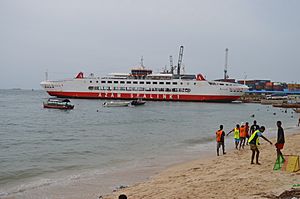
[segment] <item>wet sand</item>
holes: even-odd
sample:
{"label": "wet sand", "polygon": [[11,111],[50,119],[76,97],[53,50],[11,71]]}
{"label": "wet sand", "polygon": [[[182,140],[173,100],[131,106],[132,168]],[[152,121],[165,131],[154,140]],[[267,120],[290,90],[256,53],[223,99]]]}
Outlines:
{"label": "wet sand", "polygon": [[[274,198],[284,191],[292,188],[293,184],[300,184],[300,171],[293,173],[289,173],[285,171],[273,171],[273,167],[276,159],[276,151],[274,146],[261,139],[260,154],[260,161],[261,165],[250,165],[251,151],[248,146],[241,150],[232,150],[224,156],[213,157],[201,160],[197,160],[182,164],[173,166],[144,182],[125,188],[119,190],[110,195],[104,196],[103,199],[117,199],[119,194],[126,194],[129,199],[176,199],[211,198]],[[300,155],[300,130],[286,136],[286,143],[282,152],[286,155]],[[271,141],[275,143],[274,137]]]}

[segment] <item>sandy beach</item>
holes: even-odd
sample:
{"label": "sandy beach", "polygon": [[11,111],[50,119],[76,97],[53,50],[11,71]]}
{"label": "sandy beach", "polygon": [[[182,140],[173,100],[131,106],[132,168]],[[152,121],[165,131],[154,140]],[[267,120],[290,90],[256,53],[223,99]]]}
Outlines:
{"label": "sandy beach", "polygon": [[[300,184],[300,171],[293,173],[289,173],[285,171],[273,171],[273,167],[276,159],[276,153],[275,146],[268,143],[262,139],[260,149],[260,161],[261,165],[251,165],[250,162],[251,151],[248,146],[241,150],[231,150],[225,156],[213,157],[207,159],[199,160],[173,166],[169,168],[145,182],[141,183],[122,189],[118,190],[111,195],[102,197],[105,199],[117,199],[120,194],[126,194],[129,199],[173,199],[212,198],[275,198],[286,190],[290,190],[294,184]],[[286,136],[286,142],[285,147],[282,151],[284,155],[300,155],[300,132],[295,132]],[[275,143],[274,137],[271,141]]]}

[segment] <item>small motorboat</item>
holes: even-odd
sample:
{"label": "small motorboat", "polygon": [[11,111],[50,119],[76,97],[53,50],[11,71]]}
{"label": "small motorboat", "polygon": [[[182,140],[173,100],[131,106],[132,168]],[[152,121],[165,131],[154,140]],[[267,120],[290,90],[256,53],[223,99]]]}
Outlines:
{"label": "small motorboat", "polygon": [[131,105],[137,106],[139,105],[143,105],[147,102],[140,99],[138,99],[136,100],[131,101]]}
{"label": "small motorboat", "polygon": [[43,102],[43,107],[45,108],[62,109],[66,110],[69,109],[73,109],[74,107],[74,105],[72,105],[69,99],[50,98],[45,102]]}
{"label": "small motorboat", "polygon": [[130,105],[131,103],[131,101],[112,101],[108,102],[104,102],[103,105],[105,107],[125,107]]}

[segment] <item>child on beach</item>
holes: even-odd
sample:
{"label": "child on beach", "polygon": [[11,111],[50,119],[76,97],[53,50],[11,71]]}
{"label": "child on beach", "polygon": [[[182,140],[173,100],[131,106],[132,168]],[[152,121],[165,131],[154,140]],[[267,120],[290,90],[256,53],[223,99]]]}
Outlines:
{"label": "child on beach", "polygon": [[259,141],[259,137],[260,137],[267,141],[272,145],[272,142],[267,139],[267,138],[262,135],[262,134],[265,130],[265,127],[263,126],[261,126],[259,130],[254,131],[254,132],[250,137],[248,141],[250,145],[250,149],[252,150],[251,163],[252,164],[254,164],[254,160],[255,154],[256,152],[256,164],[260,165],[259,160],[259,153],[260,153],[258,149],[258,145],[260,144]]}
{"label": "child on beach", "polygon": [[240,127],[238,123],[236,126],[237,127],[233,129],[229,132],[228,133],[226,136],[227,136],[232,132],[234,132],[234,136],[235,146],[237,150],[238,148],[238,147],[240,139]]}
{"label": "child on beach", "polygon": [[223,130],[223,125],[220,125],[220,128],[216,133],[217,149],[217,156],[219,156],[219,149],[222,145],[222,148],[223,154],[226,154],[225,150],[225,146],[224,142],[225,132]]}
{"label": "child on beach", "polygon": [[275,145],[276,146],[277,156],[277,158],[278,162],[280,157],[281,157],[284,162],[283,154],[282,156],[281,149],[283,149],[285,141],[284,132],[284,131],[281,125],[282,125],[282,122],[281,121],[277,121],[277,125],[278,129],[277,134],[277,141]]}

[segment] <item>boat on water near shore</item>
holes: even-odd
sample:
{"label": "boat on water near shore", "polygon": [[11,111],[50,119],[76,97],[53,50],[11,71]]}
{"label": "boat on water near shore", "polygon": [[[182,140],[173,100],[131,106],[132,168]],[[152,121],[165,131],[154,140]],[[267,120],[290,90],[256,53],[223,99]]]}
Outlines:
{"label": "boat on water near shore", "polygon": [[131,101],[131,105],[135,106],[142,105],[143,105],[147,102],[140,99],[138,99],[136,100]]}
{"label": "boat on water near shore", "polygon": [[281,104],[275,104],[271,105],[274,107],[287,108],[300,108],[300,103],[283,103]]}
{"label": "boat on water near shore", "polygon": [[299,113],[300,113],[300,108],[293,108],[294,112]]}
{"label": "boat on water near shore", "polygon": [[69,109],[73,109],[74,107],[74,105],[72,105],[69,99],[50,98],[45,102],[43,102],[43,106],[44,108],[61,109],[65,109],[65,110]]}
{"label": "boat on water near shore", "polygon": [[[171,65],[171,69],[156,74],[152,73],[152,70],[145,68],[142,61],[140,67],[132,69],[130,73],[114,73],[104,77],[97,77],[92,74],[86,78],[81,71],[74,79],[68,79],[57,81],[50,81],[48,80],[41,82],[41,86],[45,89],[48,94],[52,96],[74,98],[115,99],[129,99],[131,100],[140,98],[149,100],[170,101],[192,101],[215,102],[231,102],[239,99],[248,88],[248,86],[235,83],[215,81],[209,81],[204,78],[202,74],[182,74],[180,66],[181,66],[183,51],[183,46],[181,46],[179,56],[178,64],[176,67]],[[174,69],[177,68],[177,74]]]}
{"label": "boat on water near shore", "polygon": [[125,107],[130,105],[131,103],[131,101],[110,101],[108,102],[104,102],[103,105],[105,107]]}

